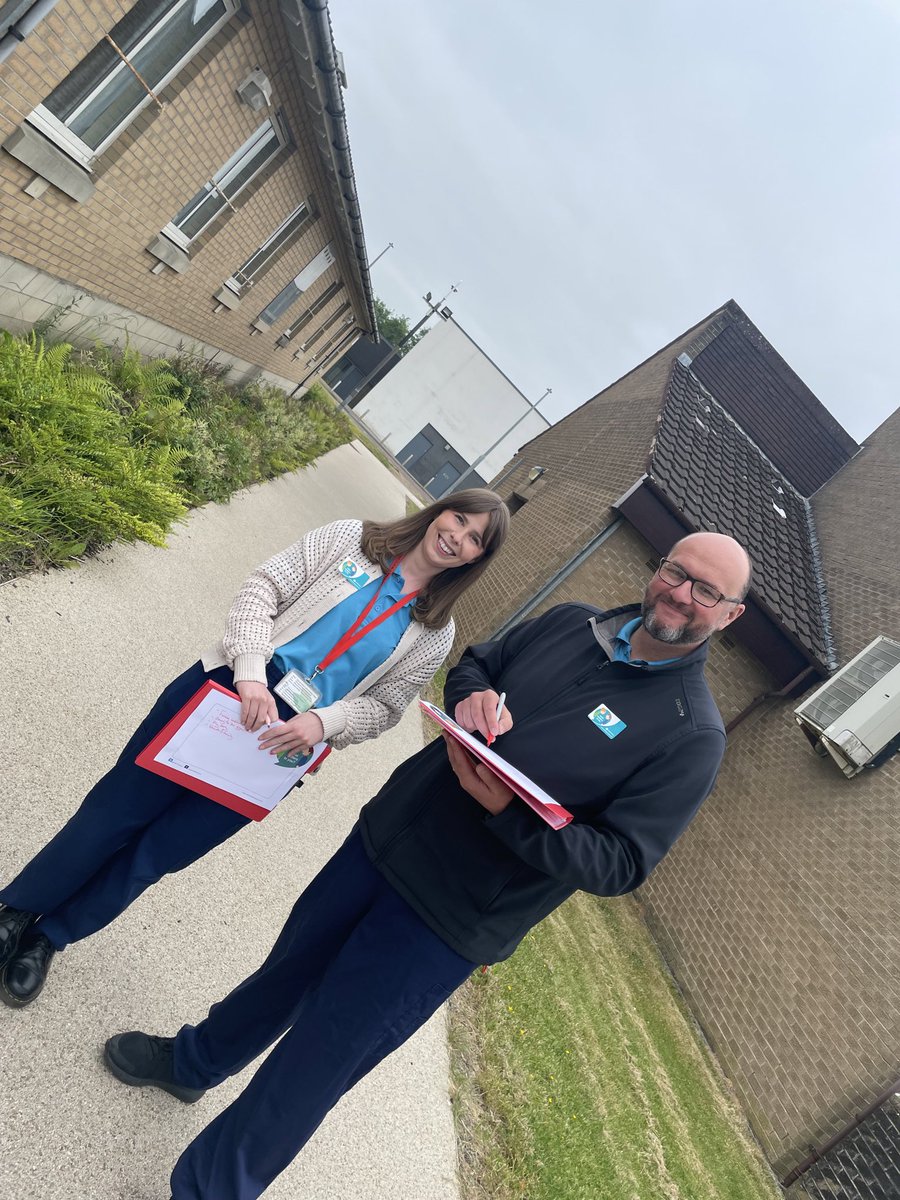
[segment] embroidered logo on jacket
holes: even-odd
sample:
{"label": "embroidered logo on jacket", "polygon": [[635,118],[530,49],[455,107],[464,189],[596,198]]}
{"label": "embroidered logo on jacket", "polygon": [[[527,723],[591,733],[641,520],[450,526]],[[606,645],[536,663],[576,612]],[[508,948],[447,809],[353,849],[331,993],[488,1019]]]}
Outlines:
{"label": "embroidered logo on jacket", "polygon": [[677,711],[679,716],[684,717],[685,713],[684,708],[682,702],[680,698],[676,698],[675,702]]}
{"label": "embroidered logo on jacket", "polygon": [[588,714],[590,719],[608,738],[613,739],[626,729],[627,725],[605,705],[601,704]]}

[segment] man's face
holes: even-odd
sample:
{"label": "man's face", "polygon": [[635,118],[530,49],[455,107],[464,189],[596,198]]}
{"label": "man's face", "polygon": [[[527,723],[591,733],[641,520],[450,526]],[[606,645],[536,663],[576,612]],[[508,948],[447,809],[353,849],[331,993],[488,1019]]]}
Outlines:
{"label": "man's face", "polygon": [[[674,588],[656,574],[646,588],[642,604],[643,627],[654,639],[670,646],[697,645],[728,625],[744,611],[744,604],[723,600],[710,609],[692,599],[690,578]],[[691,538],[673,548],[668,557],[691,578],[708,583],[717,591],[727,596],[740,594],[744,582],[742,565],[731,555],[723,555],[720,546]]]}

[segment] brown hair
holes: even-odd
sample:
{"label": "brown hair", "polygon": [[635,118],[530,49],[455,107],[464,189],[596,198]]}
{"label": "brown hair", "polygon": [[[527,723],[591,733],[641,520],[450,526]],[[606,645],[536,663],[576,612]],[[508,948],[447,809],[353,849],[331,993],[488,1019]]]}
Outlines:
{"label": "brown hair", "polygon": [[421,541],[432,521],[441,513],[448,510],[464,513],[489,513],[489,518],[483,537],[483,553],[478,559],[459,567],[449,568],[436,575],[419,594],[413,609],[413,617],[427,628],[440,628],[448,624],[454,603],[463,592],[480,578],[492,557],[503,544],[509,529],[509,512],[499,494],[485,488],[471,488],[446,496],[414,514],[391,522],[364,521],[361,545],[366,556],[386,570],[393,559],[409,552]]}

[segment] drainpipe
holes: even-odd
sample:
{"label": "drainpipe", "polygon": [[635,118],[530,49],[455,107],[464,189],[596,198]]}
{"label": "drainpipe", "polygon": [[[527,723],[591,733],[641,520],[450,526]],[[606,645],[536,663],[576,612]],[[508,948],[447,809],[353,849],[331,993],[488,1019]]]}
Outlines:
{"label": "drainpipe", "polygon": [[787,1188],[841,1141],[851,1133],[870,1115],[881,1106],[894,1094],[900,1093],[900,1077],[864,1109],[860,1112],[837,1133],[821,1146],[815,1150],[786,1176],[781,1182],[782,1187]]}
{"label": "drainpipe", "polygon": [[738,714],[726,726],[725,733],[729,734],[748,716],[758,707],[766,701],[772,699],[785,699],[795,687],[809,675],[815,673],[816,668],[808,666],[780,690],[767,692],[756,697]]}
{"label": "drainpipe", "polygon": [[0,62],[5,61],[33,30],[37,25],[56,5],[57,0],[38,0],[25,10],[20,18],[8,27],[7,34],[0,39]]}

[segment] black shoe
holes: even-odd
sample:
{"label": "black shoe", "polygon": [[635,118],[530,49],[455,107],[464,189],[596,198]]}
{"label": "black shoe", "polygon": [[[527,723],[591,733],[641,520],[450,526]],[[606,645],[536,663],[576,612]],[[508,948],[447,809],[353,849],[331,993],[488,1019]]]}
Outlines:
{"label": "black shoe", "polygon": [[197,1089],[179,1085],[174,1081],[173,1058],[174,1039],[148,1035],[142,1032],[136,1031],[113,1036],[107,1041],[104,1052],[104,1061],[111,1073],[122,1082],[134,1086],[156,1086],[186,1103],[194,1103],[205,1094],[205,1089]]}
{"label": "black shoe", "polygon": [[0,910],[0,970],[4,967],[15,954],[23,934],[37,918],[35,914],[4,906]]}
{"label": "black shoe", "polygon": [[0,976],[0,1000],[11,1007],[23,1007],[34,1001],[43,989],[56,949],[45,935],[31,932],[24,937],[15,956],[10,960]]}

